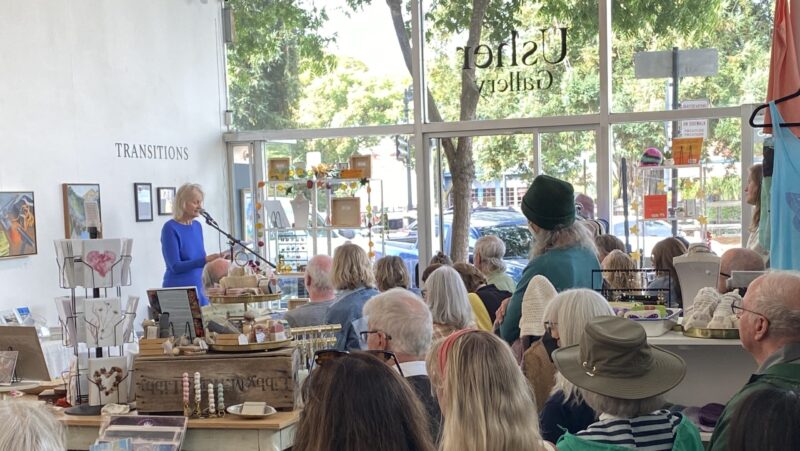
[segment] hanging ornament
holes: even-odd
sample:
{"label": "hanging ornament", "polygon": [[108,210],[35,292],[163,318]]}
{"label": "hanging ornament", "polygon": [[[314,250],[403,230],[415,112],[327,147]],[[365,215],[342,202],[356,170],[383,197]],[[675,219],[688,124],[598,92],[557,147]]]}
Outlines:
{"label": "hanging ornament", "polygon": [[631,258],[634,262],[638,262],[640,260],[641,254],[639,250],[636,250],[630,253]]}
{"label": "hanging ornament", "polygon": [[630,233],[636,235],[638,235],[639,229],[637,224],[633,224],[629,229]]}
{"label": "hanging ornament", "polygon": [[307,179],[306,184],[307,189],[312,189],[314,186],[314,182],[312,180],[308,180]]}
{"label": "hanging ornament", "polygon": [[255,224],[255,228],[258,230],[262,229],[264,224],[259,222]]}
{"label": "hanging ornament", "polygon": [[256,210],[261,210],[262,206],[263,205],[259,202],[256,202],[255,206],[256,208]]}
{"label": "hanging ornament", "polygon": [[634,200],[634,201],[631,202],[630,206],[632,210],[637,210],[639,206],[638,202]]}
{"label": "hanging ornament", "polygon": [[263,240],[259,240],[257,244],[258,244],[259,247],[264,247],[265,243]]}
{"label": "hanging ornament", "polygon": [[705,215],[699,215],[697,219],[700,224],[703,225],[707,225],[708,221]]}
{"label": "hanging ornament", "polygon": [[368,253],[368,257],[370,258],[374,258],[376,255],[377,254],[373,251],[371,249]]}
{"label": "hanging ornament", "polygon": [[355,182],[351,182],[350,185],[349,185],[352,190],[356,190],[359,186],[359,184],[358,183],[354,181]]}
{"label": "hanging ornament", "polygon": [[296,169],[296,175],[299,177],[304,177],[305,175],[305,170],[301,167]]}
{"label": "hanging ornament", "polygon": [[658,192],[663,192],[665,189],[665,185],[663,181],[658,181],[657,184],[656,188]]}
{"label": "hanging ornament", "polygon": [[289,169],[288,174],[289,177],[293,177],[295,176],[295,172],[294,169]]}
{"label": "hanging ornament", "polygon": [[266,184],[265,181],[261,180],[262,181],[258,181],[257,186],[259,188],[263,188],[265,185]]}

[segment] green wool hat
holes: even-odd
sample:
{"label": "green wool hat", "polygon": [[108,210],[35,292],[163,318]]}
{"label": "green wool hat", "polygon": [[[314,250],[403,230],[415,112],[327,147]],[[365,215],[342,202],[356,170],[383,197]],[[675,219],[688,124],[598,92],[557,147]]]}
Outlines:
{"label": "green wool hat", "polygon": [[534,180],[522,199],[521,208],[522,212],[529,221],[546,230],[552,230],[567,227],[573,224],[575,220],[575,209],[574,190],[571,184],[562,180],[546,175],[539,175]]}

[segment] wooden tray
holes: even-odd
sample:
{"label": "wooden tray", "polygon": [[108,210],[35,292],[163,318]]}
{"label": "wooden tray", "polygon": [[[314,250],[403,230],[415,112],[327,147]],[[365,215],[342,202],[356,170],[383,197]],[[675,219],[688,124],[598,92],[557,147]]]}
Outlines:
{"label": "wooden tray", "polygon": [[271,350],[290,346],[293,339],[289,338],[285,340],[259,343],[252,343],[245,345],[225,345],[213,344],[209,345],[210,350],[217,352],[229,352],[233,353],[238,352],[254,352]]}
{"label": "wooden tray", "polygon": [[723,339],[739,339],[739,329],[718,329],[696,328],[690,328],[683,331],[683,335],[696,338]]}
{"label": "wooden tray", "polygon": [[279,300],[282,296],[279,294],[264,294],[260,295],[232,295],[210,296],[209,297],[210,302],[216,304],[237,304],[248,303],[265,302]]}

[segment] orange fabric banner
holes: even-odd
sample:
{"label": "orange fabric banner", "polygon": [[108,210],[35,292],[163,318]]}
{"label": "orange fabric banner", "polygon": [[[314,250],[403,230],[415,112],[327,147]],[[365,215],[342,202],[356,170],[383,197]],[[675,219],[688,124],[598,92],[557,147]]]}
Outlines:
{"label": "orange fabric banner", "polygon": [[[775,13],[767,97],[768,102],[796,92],[800,89],[800,65],[796,43],[798,38],[795,34],[800,34],[800,30],[797,29],[800,12],[796,9],[790,10],[789,0],[777,0]],[[785,122],[800,122],[800,98],[796,98],[777,105]],[[768,109],[765,118],[765,123],[771,123],[771,119]],[[795,135],[800,136],[800,128],[792,128]],[[793,7],[800,2],[793,0]],[[766,128],[766,132],[771,132],[771,128]]]}

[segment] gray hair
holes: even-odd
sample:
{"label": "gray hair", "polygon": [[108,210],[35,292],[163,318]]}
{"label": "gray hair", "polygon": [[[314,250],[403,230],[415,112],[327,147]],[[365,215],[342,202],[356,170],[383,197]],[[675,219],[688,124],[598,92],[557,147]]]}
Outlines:
{"label": "gray hair", "polygon": [[191,183],[184,183],[177,191],[174,199],[173,208],[173,219],[177,220],[181,219],[184,213],[185,205],[190,195],[194,193],[199,193],[204,199],[204,193],[201,186],[199,184]]}
{"label": "gray hair", "polygon": [[305,272],[311,280],[311,286],[318,291],[334,291],[334,288],[331,276],[332,270],[332,261],[330,257],[326,255],[319,255],[311,258],[307,264]]}
{"label": "gray hair", "polygon": [[[595,291],[581,288],[568,290],[561,292],[550,301],[545,308],[543,318],[545,322],[556,323],[559,337],[559,344],[561,348],[579,344],[587,323],[593,318],[601,316],[614,316],[614,312],[608,301]],[[559,373],[557,373],[554,391],[560,390],[564,392],[564,402],[580,403],[580,395],[576,387]]]}
{"label": "gray hair", "polygon": [[426,296],[432,315],[433,322],[452,326],[461,329],[468,327],[472,322],[472,312],[465,286],[458,272],[450,266],[442,266],[434,271],[425,282]]}
{"label": "gray hair", "polygon": [[752,295],[754,308],[769,319],[769,334],[776,338],[783,339],[794,339],[800,337],[800,304],[797,297],[800,292],[800,271],[772,271],[759,278],[760,282],[756,288],[747,293]]}
{"label": "gray hair", "polygon": [[364,306],[363,315],[368,318],[370,329],[377,329],[391,336],[391,351],[424,358],[430,348],[432,337],[432,315],[424,301],[412,292],[406,289],[397,287],[386,291],[370,299]]}
{"label": "gray hair", "polygon": [[36,402],[17,400],[7,400],[0,402],[0,418],[4,419],[3,428],[0,429],[0,449],[9,450],[62,451],[66,449],[66,437],[64,429],[60,423],[44,404]]}
{"label": "gray hair", "polygon": [[[603,395],[580,388],[578,390],[583,400],[598,414],[603,413],[623,418],[633,418],[651,413],[664,407],[666,403],[663,395],[658,395],[643,399],[633,400],[616,398]],[[618,382],[624,384],[623,379]]]}
{"label": "gray hair", "polygon": [[574,247],[583,247],[597,255],[597,248],[593,237],[587,228],[576,221],[571,226],[553,230],[548,230],[540,227],[537,233],[532,227],[534,239],[532,242],[530,256],[532,258],[543,254],[551,250]]}
{"label": "gray hair", "polygon": [[485,235],[478,239],[475,244],[474,253],[480,257],[479,262],[478,269],[486,275],[492,274],[496,272],[505,271],[506,265],[503,259],[506,252],[506,247],[504,242],[498,237],[494,235]]}

